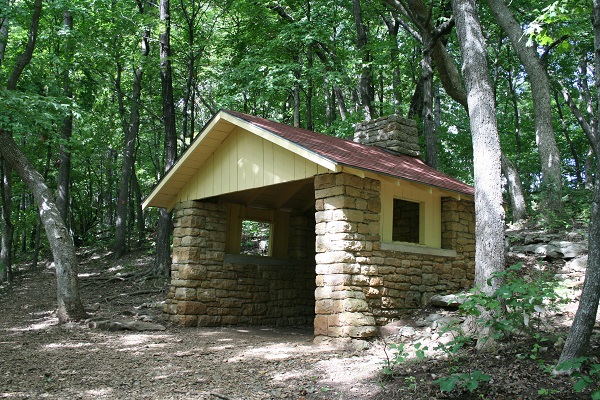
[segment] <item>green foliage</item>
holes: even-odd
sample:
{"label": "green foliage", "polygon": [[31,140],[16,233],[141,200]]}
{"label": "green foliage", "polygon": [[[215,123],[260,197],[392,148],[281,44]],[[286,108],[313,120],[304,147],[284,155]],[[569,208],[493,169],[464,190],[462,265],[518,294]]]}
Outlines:
{"label": "green foliage", "polygon": [[482,382],[486,382],[491,380],[491,376],[486,374],[478,370],[468,373],[454,374],[450,376],[441,378],[435,381],[435,382],[440,384],[440,390],[443,392],[449,392],[457,388],[464,387],[471,393],[477,389]]}
{"label": "green foliage", "polygon": [[553,210],[544,206],[547,200],[544,197],[545,191],[536,192],[531,196],[533,208],[537,211],[534,220],[540,226],[551,231],[558,231],[572,228],[576,226],[589,225],[591,211],[590,206],[593,194],[591,189],[567,186],[563,188],[561,201],[562,205],[562,209],[558,210]]}
{"label": "green foliage", "polygon": [[524,274],[523,265],[519,263],[508,268],[504,271],[496,273],[487,281],[489,285],[492,279],[498,279],[501,283],[497,290],[490,294],[486,293],[479,288],[473,289],[466,302],[461,305],[460,309],[463,313],[477,317],[481,316],[484,309],[491,317],[479,322],[491,327],[499,335],[505,335],[509,336],[518,333],[533,337],[537,334],[543,315],[551,310],[556,310],[558,305],[567,301],[557,293],[558,283],[548,274],[531,270],[531,275]]}
{"label": "green foliage", "polygon": [[576,392],[580,393],[587,389],[590,390],[592,400],[600,400],[600,364],[591,358],[589,357],[580,357],[575,359],[564,362],[554,368],[558,371],[566,371],[570,372],[573,383],[573,388]]}
{"label": "green foliage", "polygon": [[387,346],[384,347],[385,359],[383,362],[383,364],[381,372],[385,375],[389,376],[394,374],[397,367],[403,363],[409,358],[409,354],[405,351],[404,347],[404,343],[391,343],[388,345],[391,353],[392,354],[388,354]]}

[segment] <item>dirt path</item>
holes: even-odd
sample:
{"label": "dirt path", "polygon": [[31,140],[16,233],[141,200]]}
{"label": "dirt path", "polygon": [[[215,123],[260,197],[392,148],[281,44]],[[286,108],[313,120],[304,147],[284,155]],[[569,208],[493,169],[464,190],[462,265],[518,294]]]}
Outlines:
{"label": "dirt path", "polygon": [[[48,268],[41,272],[21,274],[13,288],[0,291],[0,398],[21,399],[307,399],[367,399],[375,396],[381,391],[376,379],[383,353],[378,347],[358,353],[314,345],[311,329],[277,328],[182,328],[169,326],[163,331],[106,331],[90,328],[84,324],[59,326],[55,314],[55,282],[52,270]],[[117,266],[111,265],[107,255],[82,263],[82,294],[85,304],[94,310],[94,318],[104,318],[160,322],[160,302],[164,295],[158,292],[135,296],[120,294],[157,290],[156,283],[140,283],[133,280],[111,280],[102,278],[116,275],[119,269],[130,268],[138,259],[133,258]]]}

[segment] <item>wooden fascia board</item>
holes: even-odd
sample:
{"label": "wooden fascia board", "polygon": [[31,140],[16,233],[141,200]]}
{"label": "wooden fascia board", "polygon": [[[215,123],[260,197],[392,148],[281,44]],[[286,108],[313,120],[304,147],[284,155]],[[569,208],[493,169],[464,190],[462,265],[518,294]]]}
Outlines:
{"label": "wooden fascia board", "polygon": [[249,122],[227,113],[223,112],[221,116],[223,119],[236,125],[270,142],[319,165],[334,172],[341,172],[342,167],[337,163],[329,159],[311,151],[299,145],[281,137],[263,128],[261,128]]}
{"label": "wooden fascia board", "polygon": [[399,186],[403,184],[407,184],[430,194],[437,193],[443,196],[451,197],[457,200],[466,200],[473,201],[474,197],[464,193],[453,191],[430,185],[414,181],[403,179],[402,178],[385,175],[379,175],[379,178],[395,185],[395,186]]}

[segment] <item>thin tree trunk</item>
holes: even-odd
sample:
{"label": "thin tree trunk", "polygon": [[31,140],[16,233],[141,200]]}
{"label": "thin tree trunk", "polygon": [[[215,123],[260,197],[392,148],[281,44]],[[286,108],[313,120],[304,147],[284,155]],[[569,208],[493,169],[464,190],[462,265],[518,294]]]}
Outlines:
{"label": "thin tree trunk", "polygon": [[0,255],[0,269],[2,274],[0,277],[0,281],[4,280],[8,282],[12,282],[12,251],[14,232],[14,226],[12,223],[11,215],[12,211],[12,170],[9,164],[2,159],[2,181],[1,185],[2,207],[2,231]]}
{"label": "thin tree trunk", "polygon": [[435,128],[433,112],[433,64],[431,53],[432,43],[430,38],[424,39],[423,46],[423,57],[421,61],[422,76],[423,88],[423,106],[422,110],[423,128],[423,134],[425,139],[426,149],[426,164],[434,168],[438,168],[437,146],[436,148],[437,140],[435,133]]}
{"label": "thin tree trunk", "polygon": [[401,111],[401,74],[399,66],[398,67],[400,52],[398,45],[398,38],[397,38],[400,25],[398,18],[384,15],[383,18],[385,24],[388,30],[388,34],[392,43],[390,50],[390,62],[392,66],[392,88],[394,112],[400,116]]}
{"label": "thin tree trunk", "polygon": [[80,299],[77,276],[78,263],[71,237],[54,202],[52,193],[46,185],[42,176],[33,166],[8,133],[0,133],[0,152],[4,158],[5,162],[11,166],[32,192],[38,205],[40,216],[45,228],[47,237],[52,250],[56,272],[57,286],[58,318],[61,323],[83,319],[86,315]]}
{"label": "thin tree trunk", "polygon": [[583,180],[581,164],[578,153],[568,131],[567,126],[562,110],[562,106],[559,100],[559,95],[557,90],[553,90],[554,98],[556,104],[558,116],[561,123],[561,128],[562,130],[570,150],[575,166],[575,172],[577,181],[579,185],[583,185]]}
{"label": "thin tree trunk", "polygon": [[306,95],[306,129],[310,130],[314,130],[314,126],[312,110],[313,104],[312,106],[313,97],[314,85],[312,77],[312,71],[314,64],[314,56],[312,46],[309,46],[307,53],[307,59],[308,71]]}
{"label": "thin tree trunk", "polygon": [[[476,227],[475,285],[486,293],[493,293],[500,283],[495,279],[489,280],[493,273],[504,270],[504,214],[502,194],[501,163],[501,152],[496,120],[495,102],[486,57],[486,46],[479,20],[475,0],[453,0],[452,2],[463,63],[462,69],[466,87],[470,122],[473,143]],[[484,331],[480,332],[477,348],[481,351],[494,350],[496,346],[489,332]]]}
{"label": "thin tree trunk", "polygon": [[[58,169],[57,188],[57,196],[56,203],[61,216],[66,223],[67,221],[70,193],[69,195],[70,187],[71,161],[70,142],[72,134],[73,124],[73,119],[71,113],[63,119],[63,123],[61,129],[61,139],[59,155],[60,164]],[[72,39],[68,36],[73,28],[73,19],[71,13],[65,10],[63,13],[63,29],[68,33],[64,42],[64,51],[68,66],[70,66],[73,50]],[[69,74],[69,69],[65,69],[62,77],[63,83],[63,93],[66,98],[72,98],[72,93]]]}
{"label": "thin tree trunk", "polygon": [[[9,30],[9,19],[6,13],[0,17],[0,68],[4,59],[6,46],[7,46]],[[2,4],[1,8],[8,10],[9,6],[9,0],[2,0],[1,3]]]}
{"label": "thin tree trunk", "polygon": [[140,120],[139,103],[140,99],[143,71],[142,65],[134,72],[134,78],[132,96],[130,114],[130,123],[128,129],[125,133],[125,141],[123,153],[119,187],[116,210],[115,236],[114,247],[114,257],[119,258],[126,254],[127,250],[127,221],[129,190],[129,185],[134,168],[134,156],[135,144],[139,129]]}
{"label": "thin tree trunk", "polygon": [[294,73],[295,80],[294,81],[294,86],[292,91],[293,107],[293,127],[300,127],[300,92],[301,90],[300,85],[301,73],[300,58],[297,54],[293,56],[293,60],[296,67]]}
{"label": "thin tree trunk", "polygon": [[145,223],[144,212],[142,208],[142,194],[138,179],[136,173],[134,173],[132,179],[133,188],[133,192],[135,195],[135,199],[134,199],[136,219],[136,226],[138,233],[138,241],[140,245],[144,242],[145,238]]}
{"label": "thin tree trunk", "polygon": [[[562,363],[587,354],[592,333],[596,320],[596,316],[600,299],[600,163],[596,161],[594,197],[591,206],[591,213],[589,231],[588,265],[586,271],[584,284],[578,308],[560,357],[558,363]],[[600,71],[600,0],[593,0],[594,63],[596,71]],[[596,129],[584,130],[598,161],[600,157],[600,137]],[[597,107],[594,126],[600,126],[600,103],[596,102]],[[600,77],[596,73],[595,82],[598,102],[600,100]]]}
{"label": "thin tree trunk", "polygon": [[[517,160],[521,159],[522,149],[521,140],[521,136],[520,111],[518,105],[518,94],[515,88],[511,71],[509,69],[508,73],[509,75],[507,80],[509,85],[509,90],[511,94],[511,102],[515,119],[514,126],[515,124],[515,139],[517,147]],[[516,168],[518,169],[518,164],[516,164]]]}
{"label": "thin tree trunk", "polygon": [[326,128],[330,128],[334,117],[333,112],[334,105],[332,103],[332,95],[330,91],[330,87],[328,83],[328,80],[325,76],[324,80],[323,91],[325,103],[325,120]]}
{"label": "thin tree trunk", "polygon": [[335,84],[333,89],[335,94],[335,99],[337,103],[340,116],[341,120],[344,121],[347,119],[347,112],[348,114],[347,108],[344,97],[342,91],[340,87],[336,85]]}
{"label": "thin tree trunk", "polygon": [[[41,235],[42,223],[40,214],[38,213],[36,221],[35,236],[34,252],[32,265],[32,269],[36,269],[39,261],[39,257],[41,245]],[[51,147],[49,144],[47,147],[46,162],[43,177],[46,182],[49,173],[52,151]]]}
{"label": "thin tree trunk", "polygon": [[522,220],[526,217],[526,207],[520,175],[511,160],[502,153],[502,171],[507,181],[507,186],[512,212],[512,221],[515,222]]}
{"label": "thin tree trunk", "polygon": [[[144,61],[142,60],[134,73],[129,120],[129,125],[124,127],[125,141],[123,149],[123,155],[116,208],[115,237],[113,249],[115,258],[119,258],[126,254],[127,250],[127,227],[128,201],[130,197],[130,183],[132,175],[134,172],[135,148],[140,125],[140,103]],[[145,30],[142,37],[142,57],[147,57],[149,53],[149,38],[150,32]],[[117,88],[120,92],[120,67],[118,63],[118,73],[116,82]],[[144,14],[144,4],[141,2],[138,3],[139,13]],[[124,113],[124,108],[121,96],[119,106],[122,116]]]}
{"label": "thin tree trunk", "polygon": [[[170,5],[169,0],[160,0],[159,10],[160,12],[160,20],[162,27],[159,39],[160,49],[160,63],[162,90],[162,100],[164,120],[165,138],[164,144],[165,166],[165,173],[171,168],[177,157],[176,138],[175,111],[173,96],[172,73],[170,59]],[[171,233],[173,228],[172,223],[172,214],[162,207],[159,212],[159,220],[157,229],[156,252],[154,267],[156,271],[168,276],[171,268],[170,239]]]}

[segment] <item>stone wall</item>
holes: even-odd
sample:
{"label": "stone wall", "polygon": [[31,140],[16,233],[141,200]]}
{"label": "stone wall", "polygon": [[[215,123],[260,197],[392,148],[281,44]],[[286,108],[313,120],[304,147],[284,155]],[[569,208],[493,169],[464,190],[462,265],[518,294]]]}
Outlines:
{"label": "stone wall", "polygon": [[362,144],[379,146],[399,153],[415,157],[420,157],[420,149],[417,124],[414,120],[405,119],[395,114],[356,124],[355,129],[354,141]]}
{"label": "stone wall", "polygon": [[[186,326],[251,325],[309,325],[314,317],[314,258],[307,258],[307,243],[314,242],[310,218],[299,216],[291,217],[291,225],[299,229],[291,229],[290,243],[294,243],[295,258],[283,259],[257,256],[225,255],[227,217],[227,206],[222,204],[204,203],[197,200],[178,204],[175,210],[174,223],[173,256],[171,274],[171,285],[164,309],[168,319],[175,323]],[[310,228],[310,241],[305,237]]]}
{"label": "stone wall", "polygon": [[456,256],[419,254],[382,249],[380,234],[380,181],[341,173],[320,175],[315,178],[316,218],[316,269],[317,275],[315,335],[320,336],[360,339],[377,335],[376,326],[384,324],[405,314],[412,309],[424,306],[433,294],[454,292],[468,287],[473,282],[474,268],[474,203],[445,198],[442,203],[442,232],[444,248],[456,250]]}

